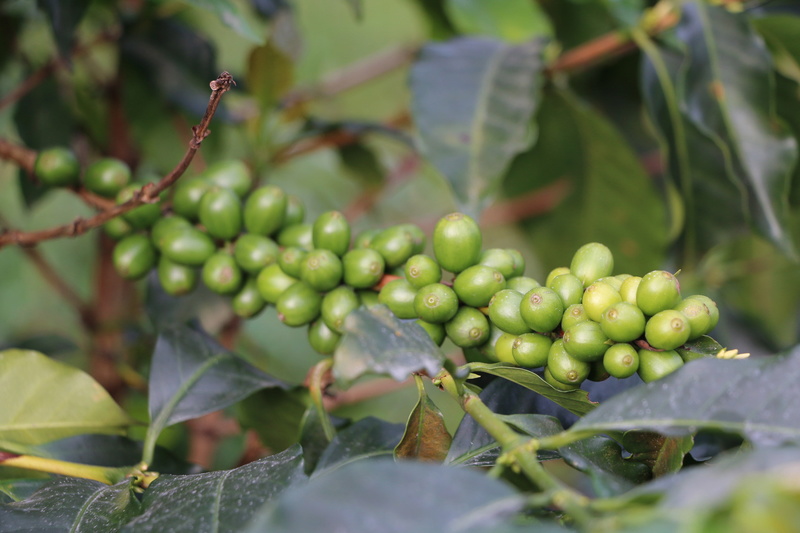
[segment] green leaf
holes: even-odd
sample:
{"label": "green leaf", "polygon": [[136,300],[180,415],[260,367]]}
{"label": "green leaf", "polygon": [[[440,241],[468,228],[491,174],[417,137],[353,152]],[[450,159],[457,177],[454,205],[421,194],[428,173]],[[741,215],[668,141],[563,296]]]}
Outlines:
{"label": "green leaf", "polygon": [[530,121],[539,103],[539,91],[542,80],[544,40],[539,40],[515,46],[492,40],[476,38],[461,38],[447,42],[425,45],[411,71],[412,113],[418,129],[421,151],[444,176],[452,187],[461,209],[475,216],[492,200],[503,174],[514,156],[528,147],[534,136]]}
{"label": "green leaf", "polygon": [[703,336],[688,342],[677,349],[682,358],[686,361],[706,357],[715,357],[724,348],[714,339],[707,335]]}
{"label": "green leaf", "polygon": [[191,5],[208,11],[214,14],[227,26],[243,37],[257,44],[263,44],[265,40],[265,36],[266,32],[253,23],[254,18],[247,13],[243,12],[239,3],[231,0],[182,0]]}
{"label": "green leaf", "polygon": [[394,450],[403,436],[403,424],[394,424],[372,417],[367,417],[339,431],[320,456],[314,475],[326,474],[330,471],[351,463],[367,459],[382,457],[391,457]]}
{"label": "green leaf", "polygon": [[28,498],[45,484],[49,482],[49,476],[42,478],[19,478],[0,480],[0,504],[9,503],[16,501],[20,501]]}
{"label": "green leaf", "polygon": [[421,378],[415,375],[415,380],[417,384],[419,393],[419,399],[408,419],[403,437],[394,450],[395,458],[406,459],[410,458],[438,462],[442,462],[446,458],[452,439],[445,426],[444,418],[441,412],[425,391]]}
{"label": "green leaf", "polygon": [[525,0],[446,0],[445,7],[453,23],[461,33],[473,35],[481,35],[497,38],[512,43],[521,43],[537,37],[548,37],[552,35],[553,29],[547,16],[538,3]]}
{"label": "green leaf", "polygon": [[294,64],[289,56],[276,46],[271,40],[262,46],[254,48],[250,54],[247,75],[247,89],[256,99],[262,110],[267,110],[276,105],[286,94],[292,86],[294,78]]}
{"label": "green leaf", "polygon": [[800,390],[794,385],[800,378],[800,347],[786,354],[767,358],[752,358],[740,360],[701,359],[691,362],[663,379],[643,385],[611,398],[576,423],[569,431],[597,433],[606,431],[639,429],[656,431],[669,436],[684,436],[703,428],[740,434],[758,446],[776,446],[784,443],[800,441],[800,413],[795,409],[775,408],[800,402]]}
{"label": "green leaf", "polygon": [[90,4],[90,0],[75,0],[67,2],[63,2],[59,0],[37,0],[37,4],[40,9],[47,13],[53,35],[59,51],[60,56],[69,62],[71,57],[75,31]]}
{"label": "green leaf", "polygon": [[141,506],[131,490],[129,480],[110,486],[98,482],[75,478],[59,477],[49,482],[25,500],[0,506],[0,522],[4,531],[33,531],[114,532],[139,512]]}
{"label": "green leaf", "polygon": [[245,531],[249,533],[263,532],[278,533],[319,531],[323,525],[326,530],[353,533],[428,531],[455,532],[501,523],[521,509],[524,501],[509,485],[470,469],[446,467],[410,461],[396,463],[390,459],[353,463],[328,474],[312,479],[307,486],[292,488],[276,501],[264,508]]}
{"label": "green leaf", "polygon": [[299,388],[289,390],[273,387],[256,392],[237,405],[237,417],[243,428],[253,429],[258,435],[262,443],[274,452],[281,451],[298,442],[303,418],[309,405],[307,389]]}
{"label": "green leaf", "polygon": [[788,78],[800,83],[800,41],[796,38],[800,31],[800,16],[773,15],[751,19],[751,23],[763,37],[771,52],[776,70]]}
{"label": "green leaf", "polygon": [[538,374],[526,369],[502,363],[489,364],[479,363],[469,363],[470,372],[491,374],[518,384],[543,396],[579,416],[585,415],[593,410],[597,405],[589,400],[587,392],[580,389],[573,391],[560,391],[552,387],[542,378]]}
{"label": "green leaf", "polygon": [[246,397],[255,391],[266,387],[285,386],[282,382],[262,372],[223,348],[207,335],[184,326],[173,326],[162,331],[157,340],[151,365],[149,384],[149,412],[151,421],[145,441],[145,462],[149,462],[149,455],[159,433],[167,426],[224,408]]}
{"label": "green leaf", "polygon": [[[322,455],[328,447],[330,443],[321,419],[319,410],[312,405],[307,408],[301,422],[299,442],[303,449],[305,468],[305,473],[309,475],[315,470]],[[346,427],[347,421],[329,416],[330,421],[336,430]]]}
{"label": "green leaf", "polygon": [[69,146],[75,123],[71,110],[60,94],[58,86],[54,78],[48,78],[22,97],[14,108],[14,122],[18,132],[25,145],[33,149],[39,150],[55,146]]}
{"label": "green leaf", "polygon": [[262,505],[276,498],[290,486],[304,483],[303,460],[299,444],[278,454],[261,459],[232,470],[211,472],[189,476],[162,475],[151,484],[143,496],[141,514],[125,526],[122,531],[136,532],[201,531],[239,532]]}
{"label": "green leaf", "polygon": [[776,117],[773,72],[769,54],[763,41],[744,18],[733,14],[722,8],[708,6],[701,2],[685,3],[677,32],[678,39],[686,45],[689,61],[682,83],[683,94],[682,107],[688,118],[721,148],[725,154],[727,175],[741,188],[746,217],[759,233],[791,256],[796,252],[787,228],[789,175],[797,159],[797,143]]}
{"label": "green leaf", "polygon": [[597,435],[558,449],[559,453],[568,464],[588,475],[597,496],[602,497],[609,497],[624,493],[651,478],[651,469],[646,465],[634,460],[629,460],[622,457],[622,447],[609,437]]}
{"label": "green leaf", "polygon": [[0,403],[3,407],[0,411],[0,449],[17,449],[83,433],[121,433],[133,422],[103,388],[91,377],[80,370],[49,358],[43,354],[33,351],[12,349],[0,352]]}
{"label": "green leaf", "polygon": [[685,455],[691,450],[694,444],[694,438],[691,434],[683,437],[669,437],[655,433],[639,431],[628,431],[623,436],[622,444],[627,451],[631,453],[631,460],[646,464],[650,469],[654,478],[679,471],[682,467]]}
{"label": "green leaf", "polygon": [[[537,255],[548,265],[557,266],[567,264],[577,248],[587,242],[601,242],[613,250],[616,272],[646,272],[662,265],[667,238],[664,202],[630,146],[608,120],[567,91],[548,92],[542,111],[547,117],[547,123],[540,121],[540,127],[563,140],[559,145],[551,141],[540,149],[536,146],[528,159],[531,179],[560,177],[567,192],[566,197],[550,212],[526,222],[531,242],[537,243]],[[537,168],[538,164],[560,173],[542,177]],[[550,134],[540,140],[545,143]]]}
{"label": "green leaf", "polygon": [[363,307],[350,313],[346,319],[344,327],[345,333],[334,355],[333,374],[336,380],[345,387],[361,376],[368,373],[389,376],[398,381],[406,380],[412,373],[425,370],[430,376],[437,374],[442,367],[444,356],[439,348],[421,327],[410,321],[401,321],[384,305],[367,308]]}

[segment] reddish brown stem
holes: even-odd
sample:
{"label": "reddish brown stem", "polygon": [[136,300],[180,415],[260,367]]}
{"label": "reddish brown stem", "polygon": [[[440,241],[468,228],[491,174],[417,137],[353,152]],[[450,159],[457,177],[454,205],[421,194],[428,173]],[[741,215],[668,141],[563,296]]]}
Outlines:
{"label": "reddish brown stem", "polygon": [[371,289],[377,292],[380,291],[385,285],[392,281],[397,279],[401,279],[401,276],[394,275],[390,274],[385,274],[381,280]]}
{"label": "reddish brown stem", "polygon": [[10,244],[16,244],[26,246],[34,245],[42,241],[56,238],[81,235],[89,230],[100,226],[109,220],[146,203],[154,203],[158,201],[159,194],[174,184],[185,172],[202,142],[210,133],[208,127],[223,94],[229,90],[235,83],[231,75],[224,71],[218,78],[210,83],[212,93],[205,113],[200,123],[192,128],[193,134],[186,152],[181,160],[173,170],[157,183],[153,184],[147,184],[127,202],[105,210],[87,219],[79,218],[71,223],[45,230],[30,232],[24,232],[13,230],[0,234],[0,247]]}

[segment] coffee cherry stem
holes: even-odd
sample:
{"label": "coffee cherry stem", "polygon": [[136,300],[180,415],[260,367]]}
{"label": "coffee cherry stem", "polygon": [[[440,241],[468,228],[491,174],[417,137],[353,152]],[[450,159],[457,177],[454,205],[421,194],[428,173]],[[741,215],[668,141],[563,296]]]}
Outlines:
{"label": "coffee cherry stem", "polygon": [[308,383],[309,392],[314,406],[318,413],[323,429],[325,436],[329,442],[332,441],[336,433],[325,408],[323,398],[326,386],[330,379],[329,374],[333,364],[333,357],[326,357],[314,366],[309,374]]}
{"label": "coffee cherry stem", "polygon": [[651,351],[661,352],[666,350],[656,348],[652,346],[644,339],[638,339],[632,342],[637,346],[637,347]]}
{"label": "coffee cherry stem", "polygon": [[372,290],[378,292],[387,284],[392,281],[400,279],[404,279],[401,276],[389,274],[385,274],[378,283],[372,287]]}

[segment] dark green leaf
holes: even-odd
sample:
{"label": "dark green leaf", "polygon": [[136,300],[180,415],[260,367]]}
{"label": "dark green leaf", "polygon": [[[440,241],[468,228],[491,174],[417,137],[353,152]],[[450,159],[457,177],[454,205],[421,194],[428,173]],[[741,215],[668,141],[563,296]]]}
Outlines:
{"label": "dark green leaf", "polygon": [[223,348],[207,335],[184,326],[174,326],[166,329],[159,335],[155,348],[151,366],[149,384],[149,412],[151,421],[147,441],[153,442],[162,429],[172,424],[193,418],[221,409],[246,397],[255,391],[266,387],[285,386],[282,382],[262,372]]}
{"label": "dark green leaf", "polygon": [[413,372],[426,371],[430,377],[438,373],[444,360],[444,356],[439,348],[422,328],[413,322],[399,320],[387,307],[382,306],[362,307],[350,313],[345,322],[343,338],[334,355],[333,374],[337,381],[345,386],[364,374],[387,375],[398,381],[406,380]]}
{"label": "dark green leaf", "polygon": [[384,171],[376,154],[362,143],[355,143],[339,147],[339,155],[344,166],[358,181],[366,186],[375,186],[381,184],[384,180]]}
{"label": "dark green leaf", "polygon": [[650,469],[647,465],[622,458],[622,448],[613,440],[605,436],[598,435],[580,441],[560,449],[559,452],[568,464],[588,475],[597,496],[602,497],[610,497],[626,492],[636,486],[650,479],[651,475]]}
{"label": "dark green leaf", "polygon": [[390,459],[355,463],[314,479],[306,486],[292,489],[259,513],[246,531],[252,533],[268,531],[272,533],[305,532],[325,530],[353,533],[387,533],[468,531],[501,523],[522,508],[523,500],[510,486],[470,469],[455,468],[408,461],[396,463]]}
{"label": "dark green leaf", "polygon": [[257,392],[238,404],[237,413],[240,424],[245,428],[251,428],[257,433],[262,443],[275,452],[284,450],[299,440],[302,421],[309,404],[307,389],[297,388],[288,391],[280,388],[268,388]]}
{"label": "dark green leaf", "polygon": [[403,437],[394,450],[394,457],[404,459],[416,459],[441,462],[446,458],[452,439],[445,426],[444,418],[441,412],[425,391],[419,376],[415,376],[420,396],[419,400],[409,417]]}
{"label": "dark green leaf", "polygon": [[294,64],[291,58],[276,46],[271,40],[262,46],[254,48],[250,54],[247,75],[247,87],[249,91],[260,105],[262,110],[267,110],[276,105],[286,94],[292,86],[294,79]]}
{"label": "dark green leaf", "polygon": [[263,44],[266,32],[253,23],[253,19],[245,12],[243,12],[239,3],[231,0],[183,0],[196,7],[204,9],[214,14],[226,25],[243,37],[258,44]]}
{"label": "dark green leaf", "polygon": [[764,38],[772,53],[775,68],[783,75],[800,83],[800,40],[796,39],[800,31],[800,16],[774,15],[752,19],[752,24]]}
{"label": "dark green leaf", "polygon": [[430,44],[424,47],[411,72],[412,111],[419,134],[422,152],[450,183],[462,210],[477,216],[493,197],[503,174],[513,157],[529,146],[534,137],[530,120],[537,108],[544,64],[541,54],[545,43],[541,40],[515,46],[488,39],[462,38],[439,44]]}
{"label": "dark green leaf", "polygon": [[45,484],[49,482],[49,478],[45,477],[43,478],[17,478],[0,480],[0,504],[10,503],[16,501],[20,501],[28,498]]}
{"label": "dark green leaf", "polygon": [[30,148],[38,150],[55,146],[69,146],[74,124],[72,113],[59,92],[55,79],[51,77],[41,83],[20,99],[14,109],[14,121],[18,132],[24,144]]}
{"label": "dark green leaf", "polygon": [[0,403],[3,407],[0,411],[0,448],[25,453],[28,446],[84,433],[121,433],[133,422],[103,388],[89,375],[80,370],[49,358],[40,352],[12,349],[0,352]]}
{"label": "dark green leaf", "polygon": [[685,455],[691,450],[694,444],[694,438],[691,434],[683,437],[669,437],[655,433],[638,431],[628,431],[623,436],[622,443],[626,450],[631,453],[631,459],[649,466],[654,478],[679,471],[683,465]]}
{"label": "dark green leaf", "polygon": [[551,386],[542,378],[538,374],[526,369],[502,363],[491,364],[477,363],[470,363],[470,370],[474,372],[495,375],[523,386],[545,397],[580,417],[595,409],[596,404],[589,400],[587,392],[581,389],[566,392],[557,390]]}
{"label": "dark green leaf", "polygon": [[715,357],[724,348],[716,340],[709,336],[705,335],[688,342],[679,348],[677,350],[685,361],[706,357]]}
{"label": "dark green leaf", "polygon": [[315,476],[321,475],[350,463],[370,458],[392,456],[394,449],[403,436],[403,424],[393,424],[372,417],[368,417],[338,432],[331,442],[321,455],[317,464]]}
{"label": "dark green leaf", "polygon": [[299,444],[278,454],[261,459],[232,470],[211,472],[189,476],[162,475],[149,486],[142,501],[142,513],[126,525],[123,531],[136,532],[199,531],[239,532],[261,506],[277,497],[290,486],[304,482],[303,461]]}
{"label": "dark green leaf", "polygon": [[746,217],[759,233],[790,255],[794,255],[794,246],[787,228],[787,195],[790,172],[797,159],[797,143],[775,116],[773,71],[769,54],[763,41],[744,18],[733,14],[722,8],[713,7],[700,2],[684,3],[683,15],[677,28],[677,37],[686,45],[690,60],[683,78],[683,109],[693,123],[724,150],[728,177],[743,189],[743,199]]}
{"label": "dark green leaf", "polygon": [[291,9],[291,7],[286,0],[253,0],[253,6],[255,7],[259,14],[268,19],[270,19],[282,11]]}
{"label": "dark green leaf", "polygon": [[[301,421],[300,435],[299,442],[303,449],[305,468],[305,473],[309,475],[315,470],[322,455],[330,444],[321,420],[319,410],[313,405],[308,407]],[[330,420],[336,429],[340,430],[348,425],[346,420],[330,417]]]}
{"label": "dark green leaf", "polygon": [[0,523],[3,531],[53,533],[62,531],[81,532],[115,532],[140,511],[140,504],[132,492],[128,480],[109,486],[98,482],[75,478],[65,478],[59,477],[46,484],[27,499],[18,502],[0,506]]}
{"label": "dark green leaf", "polygon": [[34,181],[25,169],[20,168],[18,171],[18,179],[19,189],[26,207],[30,209],[42,198],[49,192],[50,188],[49,188]]}
{"label": "dark green leaf", "polygon": [[756,445],[771,446],[800,441],[800,413],[794,409],[776,408],[800,402],[800,390],[794,385],[800,378],[800,347],[780,356],[739,360],[726,360],[706,358],[691,362],[672,374],[660,380],[643,385],[612,398],[577,422],[569,431],[590,432],[594,433],[615,430],[646,429],[672,436],[684,436],[702,428],[713,429],[743,435]]}
{"label": "dark green leaf", "polygon": [[447,0],[445,5],[451,19],[458,30],[463,34],[480,35],[497,38],[512,43],[521,43],[539,37],[548,37],[552,35],[552,29],[549,19],[538,3],[525,0]]}
{"label": "dark green leaf", "polygon": [[90,4],[90,0],[72,0],[65,2],[58,0],[37,0],[37,4],[48,16],[55,41],[57,45],[60,56],[68,61],[70,60],[75,30]]}
{"label": "dark green leaf", "polygon": [[585,4],[596,3],[602,4],[605,8],[613,17],[626,26],[634,26],[639,20],[643,13],[646,3],[642,0],[569,0],[573,3],[587,5]]}

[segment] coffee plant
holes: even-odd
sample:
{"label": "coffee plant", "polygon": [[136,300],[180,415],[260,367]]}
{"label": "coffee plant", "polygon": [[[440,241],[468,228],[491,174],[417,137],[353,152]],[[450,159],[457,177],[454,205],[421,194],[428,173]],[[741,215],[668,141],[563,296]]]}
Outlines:
{"label": "coffee plant", "polygon": [[0,531],[463,532],[796,531],[800,496],[793,467],[800,458],[800,419],[792,407],[800,398],[800,271],[797,254],[800,109],[800,8],[791,1],[669,0],[166,0],[162,1],[44,0],[0,5],[0,527]]}

